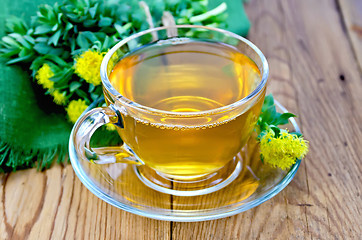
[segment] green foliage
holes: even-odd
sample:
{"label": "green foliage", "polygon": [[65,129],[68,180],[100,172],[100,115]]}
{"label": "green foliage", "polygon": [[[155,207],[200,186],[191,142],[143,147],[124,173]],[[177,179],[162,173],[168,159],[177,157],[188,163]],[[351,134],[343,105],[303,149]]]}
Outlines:
{"label": "green foliage", "polygon": [[[278,126],[287,124],[289,122],[289,118],[297,116],[291,113],[281,113],[277,112],[273,96],[270,94],[265,97],[260,116],[259,117],[257,124],[257,129],[259,133],[258,139],[261,139],[270,129],[274,132],[276,137],[279,137],[281,131],[286,131],[284,130],[279,128]],[[301,134],[295,133],[291,133],[294,134],[299,135]]]}
{"label": "green foliage", "polygon": [[256,127],[257,134],[259,134],[257,138],[260,144],[260,155],[261,161],[274,167],[278,167],[284,170],[290,167],[299,159],[303,158],[308,153],[308,141],[304,140],[301,133],[297,132],[290,132],[286,129],[279,128],[279,125],[286,125],[291,117],[297,117],[291,113],[281,113],[277,112],[273,96],[271,95],[266,96],[262,108]]}
{"label": "green foliage", "polygon": [[[0,40],[0,56],[5,59],[7,64],[18,64],[26,70],[31,70],[34,79],[37,72],[46,62],[55,74],[50,80],[54,81],[54,89],[65,93],[68,101],[72,99],[84,99],[89,104],[102,93],[100,85],[93,87],[74,73],[74,58],[90,48],[104,53],[121,40],[132,34],[149,28],[144,10],[139,5],[139,0],[108,0],[104,1],[94,0],[66,0],[61,4],[56,3],[52,6],[45,4],[39,6],[36,15],[32,17],[30,27],[23,20],[13,16],[6,21],[6,29],[7,35]],[[154,25],[160,27],[163,11],[170,11],[177,23],[211,25],[225,28],[226,5],[224,4],[208,12],[207,6],[208,1],[181,0],[153,1],[147,1]]]}

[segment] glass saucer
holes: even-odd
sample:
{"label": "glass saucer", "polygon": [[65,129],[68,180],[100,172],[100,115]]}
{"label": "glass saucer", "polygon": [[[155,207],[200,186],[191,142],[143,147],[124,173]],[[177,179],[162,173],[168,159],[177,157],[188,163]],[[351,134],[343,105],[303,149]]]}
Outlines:
{"label": "glass saucer", "polygon": [[[125,163],[118,163],[99,165],[78,158],[71,137],[69,144],[69,153],[71,163],[75,172],[83,184],[94,194],[101,199],[110,204],[123,210],[139,215],[155,219],[172,221],[189,222],[211,220],[231,216],[255,207],[273,197],[286,187],[293,178],[299,168],[300,160],[295,163],[289,170],[285,171],[262,164],[259,154],[258,144],[254,136],[250,138],[246,146],[242,149],[238,155],[238,159],[242,167],[241,171],[237,177],[227,186],[219,190],[206,195],[192,196],[176,196],[171,194],[159,192],[147,186],[142,182],[137,174],[136,167],[133,165]],[[298,126],[294,119],[290,119],[290,123],[289,130],[300,131]],[[275,100],[275,103],[281,112],[286,112],[286,109]]]}

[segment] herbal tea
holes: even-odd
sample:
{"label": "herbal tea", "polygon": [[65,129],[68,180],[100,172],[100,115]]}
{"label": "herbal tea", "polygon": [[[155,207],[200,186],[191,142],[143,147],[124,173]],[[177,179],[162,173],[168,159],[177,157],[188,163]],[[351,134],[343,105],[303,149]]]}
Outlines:
{"label": "herbal tea", "polygon": [[212,112],[201,112],[226,106],[240,100],[250,94],[261,81],[260,71],[252,60],[231,46],[217,42],[188,40],[185,44],[175,44],[165,41],[147,45],[129,54],[118,62],[109,77],[114,88],[126,98],[141,105],[160,110],[171,112],[187,113],[201,113],[195,117],[186,116],[177,118],[177,125],[175,119],[165,113],[160,120],[154,121],[153,117],[141,118],[131,114],[124,114],[124,128],[117,129],[122,138],[145,164],[157,171],[173,177],[182,176],[199,176],[213,172],[227,164],[244,145],[257,120],[262,104],[264,92],[257,98],[255,103],[238,115],[222,114],[216,119]]}

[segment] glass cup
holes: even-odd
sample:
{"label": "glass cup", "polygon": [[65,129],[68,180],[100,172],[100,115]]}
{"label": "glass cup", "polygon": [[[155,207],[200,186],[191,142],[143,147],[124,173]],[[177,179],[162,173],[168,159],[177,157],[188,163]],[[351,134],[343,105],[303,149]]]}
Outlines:
{"label": "glass cup", "polygon": [[[78,158],[96,164],[110,164],[120,162],[126,162],[134,165],[135,172],[144,184],[158,191],[179,196],[189,196],[207,194],[225,187],[237,177],[241,170],[241,159],[238,154],[250,136],[257,121],[264,99],[268,74],[268,64],[260,50],[248,40],[228,31],[204,26],[179,25],[151,29],[135,34],[119,42],[105,55],[100,69],[105,100],[108,106],[103,108],[95,108],[84,114],[75,125],[72,136]],[[166,48],[172,52],[195,51],[195,44],[201,44],[197,51],[211,55],[201,61],[205,68],[195,67],[191,64],[201,59],[183,59],[178,56],[177,61],[186,61],[191,67],[185,68],[185,74],[191,74],[187,81],[180,81],[172,66],[167,69],[167,76],[159,80],[154,77],[152,69],[156,72],[163,64],[153,64],[149,73],[142,75],[141,83],[125,83],[126,79],[111,80],[112,72],[126,64],[125,59],[135,53],[143,51],[136,59],[150,59],[154,57],[147,52],[150,46]],[[238,98],[228,91],[226,81],[222,79],[211,79],[193,78],[192,74],[203,74],[208,64],[215,64],[211,58],[217,53],[205,47],[216,43],[220,47],[226,46],[234,51],[236,64],[243,59],[254,63],[260,74],[260,78],[249,78],[248,74],[243,75],[244,95]],[[121,147],[91,148],[90,139],[96,129],[107,123],[113,123],[124,143]],[[229,99],[237,99],[227,104],[219,104],[205,110],[194,110],[186,106],[195,99],[205,99],[204,94],[212,97],[221,93]],[[162,98],[160,102],[164,103],[164,92],[167,92],[168,99],[180,99],[184,106],[171,111],[158,105],[148,106],[148,99]],[[125,86],[133,93],[128,96],[120,93],[120,86]],[[139,69],[130,67],[135,75]],[[228,71],[227,66],[216,66],[224,69]],[[204,91],[195,91],[196,86]],[[134,95],[140,94],[139,101]],[[230,59],[228,54],[224,59]],[[204,104],[210,106],[210,102]]]}

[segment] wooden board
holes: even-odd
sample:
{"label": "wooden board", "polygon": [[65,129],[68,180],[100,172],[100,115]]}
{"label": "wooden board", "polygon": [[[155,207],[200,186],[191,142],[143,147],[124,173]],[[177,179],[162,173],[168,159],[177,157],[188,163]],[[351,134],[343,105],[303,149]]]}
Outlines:
{"label": "wooden board", "polygon": [[362,69],[362,1],[358,0],[336,0],[337,7],[341,14],[341,19],[344,29],[347,33],[347,35],[351,44],[352,49],[359,64],[360,70]]}
{"label": "wooden board", "polygon": [[24,239],[27,237],[30,239],[170,239],[170,222],[152,220],[132,214],[118,209],[102,201],[96,197],[84,187],[75,175],[72,168],[69,164],[67,167],[55,166],[44,172],[38,172],[34,169],[13,173],[1,176],[0,181],[1,190],[0,195],[0,239]]}
{"label": "wooden board", "polygon": [[362,239],[361,216],[362,207],[361,194],[362,183],[360,176],[362,165],[360,161],[362,152],[362,135],[361,131],[362,117],[362,81],[355,53],[348,36],[344,29],[340,9],[335,1],[291,0],[287,1],[253,0],[247,6],[247,11],[253,24],[249,37],[265,54],[270,64],[270,90],[280,102],[293,112],[300,116],[299,121],[306,138],[310,140],[310,152],[293,181],[283,192],[271,200],[250,211],[221,220],[198,223],[174,223],[172,235],[174,239],[190,239],[194,236],[199,236],[199,239],[356,239]]}
{"label": "wooden board", "polygon": [[14,173],[0,175],[0,239],[213,239],[362,239],[362,198],[361,194],[362,118],[361,39],[353,24],[360,26],[361,12],[361,0],[303,0],[251,0],[247,6],[247,12],[253,24],[249,37],[265,54],[270,64],[270,84],[269,89],[282,104],[301,117],[297,120],[301,126],[306,138],[310,140],[310,152],[304,160],[296,176],[289,186],[274,198],[251,210],[225,219],[194,223],[179,223],[153,220],[131,214],[113,207],[98,199],[81,184],[70,166],[56,166],[44,172],[37,172],[33,169]]}

